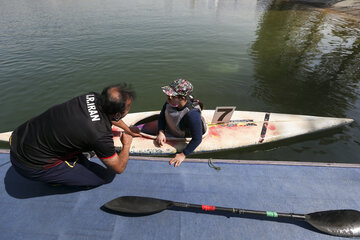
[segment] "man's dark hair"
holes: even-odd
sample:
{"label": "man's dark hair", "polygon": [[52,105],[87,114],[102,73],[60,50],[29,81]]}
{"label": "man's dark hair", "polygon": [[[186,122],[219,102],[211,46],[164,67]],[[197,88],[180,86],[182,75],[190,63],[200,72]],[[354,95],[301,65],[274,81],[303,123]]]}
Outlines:
{"label": "man's dark hair", "polygon": [[129,99],[134,100],[136,96],[135,92],[132,90],[131,85],[129,85],[125,83],[120,83],[122,84],[118,84],[105,87],[102,92],[99,98],[98,99],[97,104],[103,112],[109,115],[119,113],[124,114],[124,113],[126,109],[126,101]]}

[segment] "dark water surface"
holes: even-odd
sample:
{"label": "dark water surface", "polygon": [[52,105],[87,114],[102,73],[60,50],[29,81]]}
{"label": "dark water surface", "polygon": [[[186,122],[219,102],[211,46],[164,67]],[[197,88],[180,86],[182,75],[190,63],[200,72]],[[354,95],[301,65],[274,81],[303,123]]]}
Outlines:
{"label": "dark water surface", "polygon": [[[132,112],[155,110],[161,107],[165,99],[160,87],[179,77],[189,79],[195,87],[194,95],[203,101],[208,110],[220,105],[235,105],[238,110],[265,111],[284,113],[353,118],[355,122],[349,126],[334,130],[250,149],[241,149],[213,154],[199,155],[194,157],[266,160],[285,160],[327,162],[360,162],[360,89],[360,27],[358,23],[339,15],[302,5],[266,0],[193,0],[177,1],[167,0],[44,0],[0,0],[0,132],[12,130],[20,124],[55,104],[89,91],[100,91],[104,86],[119,82],[131,82],[137,92],[138,97],[132,108]],[[0,147],[7,148],[3,143]]]}

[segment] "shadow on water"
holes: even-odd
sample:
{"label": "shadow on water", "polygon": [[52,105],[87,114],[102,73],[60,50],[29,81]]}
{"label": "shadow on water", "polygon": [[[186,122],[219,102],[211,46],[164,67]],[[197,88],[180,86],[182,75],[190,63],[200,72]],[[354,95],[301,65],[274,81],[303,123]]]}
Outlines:
{"label": "shadow on water", "polygon": [[321,11],[312,10],[308,12],[306,6],[292,2],[274,1],[267,9],[259,22],[255,40],[250,50],[251,55],[254,61],[254,78],[256,82],[253,91],[254,96],[285,112],[342,117],[346,117],[346,111],[354,106],[359,96],[357,90],[360,78],[360,64],[358,60],[360,56],[360,37],[356,23],[339,18],[333,17]]}
{"label": "shadow on water", "polygon": [[6,173],[4,180],[5,188],[6,192],[11,196],[15,198],[22,199],[51,195],[72,193],[85,190],[87,189],[82,188],[71,187],[61,186],[53,186],[49,184],[33,181],[27,179],[17,173],[13,167],[10,167]]}
{"label": "shadow on water", "polygon": [[342,0],[292,0],[286,1],[276,0],[278,1],[274,1],[276,5],[280,5],[287,6],[291,8],[294,4],[303,4],[309,6],[319,7],[323,8],[331,6],[339,2],[344,1]]}

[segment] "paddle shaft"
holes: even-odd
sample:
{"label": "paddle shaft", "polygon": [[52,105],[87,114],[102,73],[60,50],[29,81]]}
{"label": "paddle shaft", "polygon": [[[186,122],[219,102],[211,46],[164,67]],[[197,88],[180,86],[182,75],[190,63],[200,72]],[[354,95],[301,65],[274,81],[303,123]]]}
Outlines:
{"label": "paddle shaft", "polygon": [[212,211],[227,212],[241,215],[242,214],[259,215],[269,217],[275,217],[291,218],[301,220],[305,220],[305,215],[301,214],[287,213],[283,213],[268,211],[260,211],[243,209],[233,208],[220,207],[216,206],[203,205],[193,204],[178,202],[173,202],[172,206],[183,208],[186,208],[201,209],[204,211]]}
{"label": "paddle shaft", "polygon": [[103,205],[105,208],[117,213],[123,213],[139,215],[147,215],[157,213],[167,209],[171,209],[176,210],[173,208],[196,209],[201,211],[224,212],[234,214],[243,214],[254,215],[277,218],[287,218],[305,221],[320,231],[334,236],[351,237],[360,237],[360,211],[350,209],[336,210],[332,210],[316,212],[305,214],[283,213],[268,211],[261,211],[244,209],[230,208],[214,206],[194,204],[145,197],[133,196],[124,196],[112,200]]}

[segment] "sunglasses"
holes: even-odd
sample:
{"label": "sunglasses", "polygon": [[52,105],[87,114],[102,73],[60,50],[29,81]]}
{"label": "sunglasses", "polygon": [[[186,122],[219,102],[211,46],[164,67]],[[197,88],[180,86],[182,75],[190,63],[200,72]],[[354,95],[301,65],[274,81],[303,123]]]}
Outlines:
{"label": "sunglasses", "polygon": [[166,97],[170,100],[177,98],[180,98],[177,96],[168,96]]}

